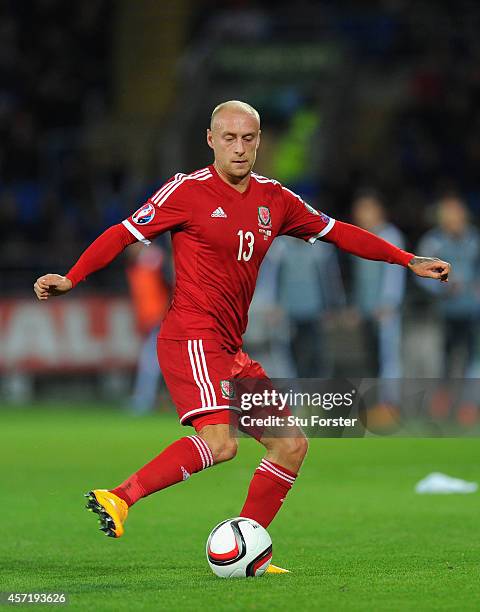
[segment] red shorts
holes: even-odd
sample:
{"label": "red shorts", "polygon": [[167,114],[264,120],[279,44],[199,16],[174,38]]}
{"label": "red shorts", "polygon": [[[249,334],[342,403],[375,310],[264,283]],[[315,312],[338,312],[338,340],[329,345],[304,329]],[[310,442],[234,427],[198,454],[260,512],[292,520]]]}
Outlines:
{"label": "red shorts", "polygon": [[228,395],[228,385],[222,385],[222,381],[250,378],[263,379],[268,378],[261,364],[253,360],[240,349],[234,354],[227,352],[218,341],[206,339],[188,340],[175,340],[159,338],[157,346],[159,364],[174,403],[182,425],[193,425],[198,431],[203,427],[210,424],[231,423],[231,411],[241,412]]}

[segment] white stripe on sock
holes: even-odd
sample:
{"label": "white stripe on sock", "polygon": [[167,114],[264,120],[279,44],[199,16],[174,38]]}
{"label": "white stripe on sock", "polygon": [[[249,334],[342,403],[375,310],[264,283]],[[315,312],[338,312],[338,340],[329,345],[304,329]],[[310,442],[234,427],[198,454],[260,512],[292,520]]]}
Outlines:
{"label": "white stripe on sock", "polygon": [[295,478],[280,470],[273,465],[265,459],[261,461],[260,467],[283,479],[291,484],[295,483]]}
{"label": "white stripe on sock", "polygon": [[296,476],[292,476],[273,464],[269,461],[265,459],[262,459],[262,463],[267,466],[269,467],[280,475],[294,482],[296,478]]}
{"label": "white stripe on sock", "polygon": [[201,458],[202,462],[202,467],[204,470],[207,466],[206,464],[207,460],[204,454],[204,452],[198,441],[196,436],[188,436],[188,440],[189,438],[194,444]]}
{"label": "white stripe on sock", "polygon": [[206,467],[212,466],[214,462],[212,453],[207,443],[200,436],[196,436],[197,441],[201,443],[202,444],[207,455],[209,461],[209,465]]}

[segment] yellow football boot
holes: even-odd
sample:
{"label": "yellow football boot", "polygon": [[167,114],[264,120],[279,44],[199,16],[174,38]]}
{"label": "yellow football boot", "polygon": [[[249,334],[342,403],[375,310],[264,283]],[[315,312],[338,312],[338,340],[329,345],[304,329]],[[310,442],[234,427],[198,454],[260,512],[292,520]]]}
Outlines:
{"label": "yellow football boot", "polygon": [[290,571],[288,570],[272,564],[270,564],[264,573],[269,574],[281,574],[290,573]]}
{"label": "yellow football boot", "polygon": [[124,524],[128,515],[128,507],[125,501],[116,495],[107,490],[92,490],[85,494],[88,501],[86,507],[88,510],[98,514],[99,518],[100,530],[110,537],[118,538],[122,536],[124,532]]}

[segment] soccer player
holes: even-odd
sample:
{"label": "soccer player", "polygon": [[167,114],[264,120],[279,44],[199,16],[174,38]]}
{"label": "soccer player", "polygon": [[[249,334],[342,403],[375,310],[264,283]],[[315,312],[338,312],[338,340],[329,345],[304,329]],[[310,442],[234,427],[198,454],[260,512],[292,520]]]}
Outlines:
{"label": "soccer player", "polygon": [[[268,378],[262,366],[242,351],[242,337],[247,325],[247,315],[260,265],[274,238],[281,235],[294,236],[312,244],[319,240],[329,242],[357,256],[407,267],[420,276],[448,281],[449,264],[434,258],[417,257],[355,226],[341,222],[313,209],[298,196],[277,182],[252,172],[260,142],[260,119],[257,111],[243,101],[227,101],[214,108],[206,141],[214,153],[214,164],[189,174],[177,173],[126,220],[109,228],[92,243],[66,275],[46,274],[35,281],[34,290],[40,300],[66,293],[92,273],[108,264],[130,244],[139,241],[146,243],[163,232],[171,231],[176,277],[176,285],[172,304],[162,326],[158,341],[158,359],[182,425],[192,426],[197,433],[177,440],[115,488],[107,490],[95,489],[88,493],[88,507],[100,516],[101,530],[111,537],[122,537],[129,508],[142,498],[189,478],[192,474],[233,458],[237,450],[237,442],[230,432],[231,407],[229,380],[239,378]],[[266,528],[276,515],[296,478],[307,451],[307,440],[299,429],[290,437],[255,436],[267,451],[251,481],[240,515],[256,520]],[[270,565],[272,572],[287,571]]]}

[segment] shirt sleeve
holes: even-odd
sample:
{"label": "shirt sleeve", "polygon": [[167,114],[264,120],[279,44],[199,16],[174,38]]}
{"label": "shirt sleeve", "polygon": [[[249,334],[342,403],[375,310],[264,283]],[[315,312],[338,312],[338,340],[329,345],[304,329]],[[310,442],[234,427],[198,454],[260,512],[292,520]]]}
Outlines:
{"label": "shirt sleeve", "polygon": [[168,181],[135,212],[121,223],[138,240],[149,246],[151,239],[166,231],[183,228],[187,226],[190,220],[191,209],[185,197],[185,191],[182,187],[185,175],[177,174]]}
{"label": "shirt sleeve", "polygon": [[[405,293],[406,277],[406,268],[399,266],[383,267],[381,287],[378,296],[378,304],[379,308],[399,308],[403,301]],[[390,225],[380,232],[380,237],[403,250],[405,246],[405,242],[403,236],[399,230]]]}
{"label": "shirt sleeve", "polygon": [[114,259],[129,245],[136,241],[134,237],[122,224],[117,224],[109,228],[98,237],[83,253],[75,264],[65,276],[72,282],[72,287],[75,287],[80,281],[84,280],[92,273],[107,266]]}
{"label": "shirt sleeve", "polygon": [[333,229],[326,236],[325,240],[334,244],[345,251],[363,258],[378,261],[384,261],[388,263],[401,265],[407,267],[414,254],[405,251],[384,240],[378,236],[357,226],[339,221],[337,221]]}
{"label": "shirt sleeve", "polygon": [[328,234],[335,224],[335,220],[324,213],[316,210],[312,207],[302,200],[302,198],[290,190],[282,186],[282,193],[285,204],[285,214],[282,226],[278,235],[288,235],[302,239],[312,244],[318,239],[322,238]]}

